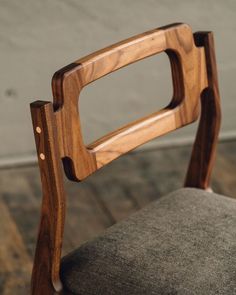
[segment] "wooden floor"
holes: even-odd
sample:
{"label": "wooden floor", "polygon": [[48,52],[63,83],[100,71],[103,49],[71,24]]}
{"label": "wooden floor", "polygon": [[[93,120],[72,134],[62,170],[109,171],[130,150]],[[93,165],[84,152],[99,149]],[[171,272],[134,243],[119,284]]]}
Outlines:
{"label": "wooden floor", "polygon": [[[165,148],[146,152],[133,153],[116,161],[89,178],[83,183],[73,183],[66,181],[66,185],[68,197],[66,227],[63,253],[66,253],[88,239],[98,234],[103,230],[154,200],[169,192],[182,186],[190,152],[190,146],[178,148]],[[39,174],[36,166],[0,170],[0,280],[0,295],[29,294],[29,283],[38,225],[41,197],[41,192]],[[220,143],[218,150],[217,162],[215,167],[212,186],[216,192],[236,198],[236,141]]]}

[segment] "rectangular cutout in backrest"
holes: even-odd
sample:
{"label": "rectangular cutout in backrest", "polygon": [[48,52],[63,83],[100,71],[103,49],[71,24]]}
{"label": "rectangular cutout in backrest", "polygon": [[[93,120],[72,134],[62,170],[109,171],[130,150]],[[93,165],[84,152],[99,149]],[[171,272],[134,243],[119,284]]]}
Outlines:
{"label": "rectangular cutout in backrest", "polygon": [[167,55],[164,53],[150,57],[121,69],[94,82],[82,89],[80,96],[80,116],[82,129],[82,133],[85,144],[89,144],[96,139],[126,124],[149,114],[168,105],[173,95],[173,89],[170,63]]}

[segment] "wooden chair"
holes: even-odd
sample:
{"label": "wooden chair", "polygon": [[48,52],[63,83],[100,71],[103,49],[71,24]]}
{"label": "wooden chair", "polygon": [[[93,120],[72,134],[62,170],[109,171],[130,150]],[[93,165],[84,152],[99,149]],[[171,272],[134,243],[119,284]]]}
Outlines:
{"label": "wooden chair", "polygon": [[[221,114],[213,36],[212,32],[199,32],[192,34],[191,28],[185,24],[172,24],[136,36],[91,54],[69,65],[55,73],[52,80],[54,102],[38,101],[31,104],[32,118],[42,183],[43,194],[41,220],[32,276],[32,294],[53,294],[57,292],[63,294],[116,294],[233,294],[236,290],[235,264],[236,252],[236,202],[229,198],[208,192],[219,130]],[[184,126],[196,120],[200,114],[200,121],[185,181],[184,188],[165,196],[123,221],[113,226],[100,236],[84,244],[61,260],[61,251],[65,213],[65,196],[61,160],[67,177],[74,181],[81,181],[105,165],[131,150],[150,140]],[[82,137],[78,106],[78,97],[83,87],[100,78],[131,63],[161,52],[166,52],[170,60],[173,82],[173,97],[167,107],[105,136],[85,147]]]}

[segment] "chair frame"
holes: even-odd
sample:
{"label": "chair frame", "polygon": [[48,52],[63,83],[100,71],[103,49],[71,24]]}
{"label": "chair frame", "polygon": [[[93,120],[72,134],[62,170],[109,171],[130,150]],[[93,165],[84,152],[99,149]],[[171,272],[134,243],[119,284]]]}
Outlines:
{"label": "chair frame", "polygon": [[[221,118],[220,101],[213,36],[213,32],[198,32],[193,34],[189,25],[177,23],[144,33],[118,43],[94,53],[71,64],[55,73],[52,80],[54,102],[38,101],[30,104],[41,179],[43,196],[42,201],[41,218],[33,268],[31,286],[31,294],[68,294],[63,288],[60,278],[60,265],[65,216],[65,192],[63,182],[63,174],[61,160],[64,166],[64,170],[68,178],[75,181],[81,181],[94,172],[125,153],[150,140],[193,122],[200,116],[199,124],[186,177],[184,186],[205,189],[209,189],[210,178],[214,162]],[[169,57],[171,66],[174,92],[172,100],[167,107],[144,118],[127,125],[107,135],[87,146],[83,142],[79,118],[78,97],[83,87],[101,77],[129,64],[161,52],[166,52]]]}

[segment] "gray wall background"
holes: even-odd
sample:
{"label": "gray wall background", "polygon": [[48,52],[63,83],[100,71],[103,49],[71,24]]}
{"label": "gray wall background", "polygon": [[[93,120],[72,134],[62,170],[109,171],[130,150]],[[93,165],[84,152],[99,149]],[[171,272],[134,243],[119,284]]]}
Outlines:
{"label": "gray wall background", "polygon": [[[215,37],[223,112],[223,123],[221,133],[221,137],[231,137],[236,135],[236,107],[234,86],[236,78],[236,59],[235,55],[236,37],[236,0],[201,0],[197,1],[179,0],[162,0],[130,1],[118,0],[114,1],[102,0],[98,1],[54,0],[33,1],[27,0],[0,0],[0,140],[0,162],[19,161],[28,161],[34,154],[34,145],[29,108],[29,103],[37,99],[48,100],[52,99],[50,81],[53,73],[61,67],[77,59],[94,51],[131,36],[172,22],[185,22],[191,24],[193,31],[202,30],[211,30],[215,31]],[[80,101],[83,132],[87,143],[122,125],[165,106],[171,98],[172,90],[170,68],[167,57],[164,53],[147,59],[116,72],[92,84],[83,90]],[[194,137],[195,125],[184,129],[167,137],[156,140],[153,144],[183,142]]]}

